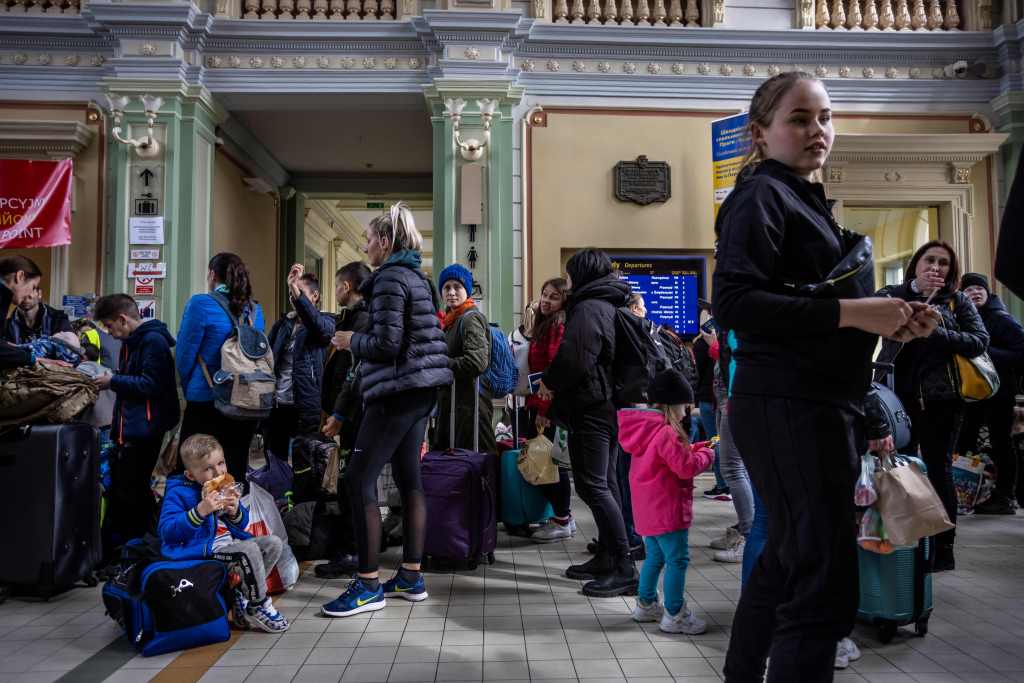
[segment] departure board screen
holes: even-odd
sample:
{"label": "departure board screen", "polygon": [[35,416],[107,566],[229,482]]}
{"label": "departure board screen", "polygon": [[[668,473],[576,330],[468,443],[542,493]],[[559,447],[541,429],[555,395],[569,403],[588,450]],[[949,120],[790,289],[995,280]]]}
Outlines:
{"label": "departure board screen", "polygon": [[706,260],[703,256],[631,255],[611,255],[612,262],[623,278],[629,283],[633,291],[644,297],[648,318],[657,324],[670,326],[682,337],[694,336],[699,333],[699,312],[698,299],[703,297]]}

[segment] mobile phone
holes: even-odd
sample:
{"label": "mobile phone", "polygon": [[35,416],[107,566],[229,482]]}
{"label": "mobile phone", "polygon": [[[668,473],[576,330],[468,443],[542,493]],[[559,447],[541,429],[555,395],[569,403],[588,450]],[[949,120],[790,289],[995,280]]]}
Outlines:
{"label": "mobile phone", "polygon": [[718,329],[717,324],[713,318],[709,318],[706,322],[701,325],[701,330],[706,333],[711,334],[717,333]]}
{"label": "mobile phone", "polygon": [[529,380],[531,393],[538,393],[540,383],[543,378],[544,372],[538,372],[536,373],[530,373],[528,376],[528,380]]}

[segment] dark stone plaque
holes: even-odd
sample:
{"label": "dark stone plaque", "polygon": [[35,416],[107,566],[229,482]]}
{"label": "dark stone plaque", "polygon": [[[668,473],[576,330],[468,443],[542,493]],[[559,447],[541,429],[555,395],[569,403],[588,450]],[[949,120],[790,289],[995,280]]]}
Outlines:
{"label": "dark stone plaque", "polygon": [[671,197],[670,182],[670,167],[666,161],[650,161],[642,154],[634,161],[619,161],[614,168],[614,189],[616,198],[622,201],[629,201],[641,205],[646,205],[657,202],[665,202]]}

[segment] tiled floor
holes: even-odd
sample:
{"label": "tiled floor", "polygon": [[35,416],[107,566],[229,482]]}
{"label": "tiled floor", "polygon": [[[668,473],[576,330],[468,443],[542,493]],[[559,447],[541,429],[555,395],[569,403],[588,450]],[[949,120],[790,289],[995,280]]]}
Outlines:
{"label": "tiled floor", "polygon": [[[732,504],[699,500],[696,505],[687,588],[689,605],[712,625],[708,634],[695,637],[662,635],[653,624],[639,626],[629,619],[630,601],[622,599],[592,600],[579,594],[579,584],[560,576],[566,565],[586,557],[584,547],[594,528],[589,516],[580,514],[581,534],[570,543],[540,546],[502,535],[496,564],[471,574],[428,576],[429,600],[415,605],[397,601],[371,616],[332,620],[319,617],[319,605],[339,594],[343,582],[318,580],[308,571],[295,589],[277,602],[293,624],[286,635],[240,634],[224,645],[154,658],[129,657],[130,650],[100,606],[98,589],[79,589],[44,604],[12,600],[0,607],[0,682],[39,683],[54,681],[134,683],[153,680],[160,683],[252,681],[357,683],[435,681],[624,681],[698,683],[718,682],[738,591],[738,566],[713,563],[706,542],[730,522]],[[963,518],[957,542],[959,571],[936,577],[936,606],[927,638],[919,639],[904,631],[892,644],[881,646],[872,629],[859,626],[854,636],[864,649],[864,658],[836,676],[836,681],[885,683],[1024,682],[1024,513],[1014,518]],[[398,560],[394,548],[387,560]]]}

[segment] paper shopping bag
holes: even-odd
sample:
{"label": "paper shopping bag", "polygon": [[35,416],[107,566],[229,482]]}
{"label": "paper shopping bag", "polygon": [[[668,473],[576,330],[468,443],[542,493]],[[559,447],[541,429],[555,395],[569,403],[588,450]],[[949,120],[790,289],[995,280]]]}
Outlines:
{"label": "paper shopping bag", "polygon": [[921,538],[935,535],[944,531],[954,528],[938,496],[923,470],[923,466],[905,458],[881,457],[881,467],[875,474],[875,485],[878,496],[876,504],[888,536],[893,544],[899,546],[915,544]]}

